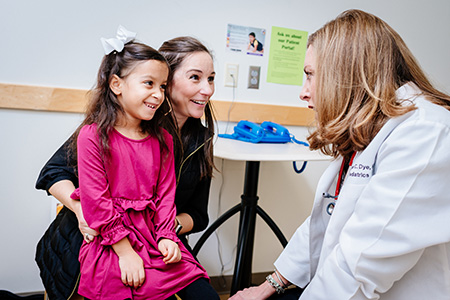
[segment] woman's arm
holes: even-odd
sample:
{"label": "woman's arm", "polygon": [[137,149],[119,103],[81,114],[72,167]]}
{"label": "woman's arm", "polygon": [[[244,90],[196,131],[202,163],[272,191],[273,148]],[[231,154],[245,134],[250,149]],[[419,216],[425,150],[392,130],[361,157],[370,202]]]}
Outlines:
{"label": "woman's arm", "polygon": [[65,206],[75,213],[77,213],[81,208],[79,200],[75,200],[69,197],[75,191],[75,187],[72,181],[65,179],[58,181],[51,186],[47,191],[52,195]]}
{"label": "woman's arm", "polygon": [[98,232],[90,228],[85,221],[81,207],[81,204],[79,200],[74,200],[69,196],[75,191],[75,187],[72,181],[64,179],[60,181],[58,181],[51,186],[48,191],[59,201],[73,212],[74,212],[77,218],[79,225],[80,232],[82,233],[86,242],[91,242],[94,237],[98,235]]}
{"label": "woman's arm", "polygon": [[[78,186],[78,178],[75,172],[74,166],[76,165],[76,161],[69,161],[68,154],[68,150],[70,139],[69,139],[57,150],[47,162],[41,170],[36,183],[35,188],[45,190],[50,194],[50,188],[56,183],[62,180],[68,180],[72,182],[75,188],[79,187]],[[66,199],[66,195],[62,200]]]}
{"label": "woman's arm", "polygon": [[79,228],[81,233],[87,242],[90,242],[98,233],[87,225],[81,209],[81,204],[78,199],[74,200],[70,196],[78,186],[78,179],[74,167],[75,162],[69,162],[68,155],[68,148],[70,140],[67,140],[54,154],[45,165],[42,169],[36,183],[36,188],[45,190],[70,210],[75,213],[79,224]]}
{"label": "woman's arm", "polygon": [[175,220],[175,224],[174,228],[176,229],[180,224],[182,226],[181,229],[177,234],[180,235],[190,232],[192,230],[194,223],[192,218],[189,214],[185,213],[181,213],[177,215]]}
{"label": "woman's arm", "polygon": [[[192,180],[191,176],[199,176],[199,174],[194,172],[195,173],[188,173],[184,177],[182,173],[176,192],[177,218],[179,218],[183,228],[181,232],[182,234],[199,232],[206,229],[209,221],[208,210],[209,195],[211,182],[211,178],[204,178],[200,180]],[[190,163],[196,163],[195,159],[194,161]],[[185,229],[185,221],[186,222],[186,228]]]}

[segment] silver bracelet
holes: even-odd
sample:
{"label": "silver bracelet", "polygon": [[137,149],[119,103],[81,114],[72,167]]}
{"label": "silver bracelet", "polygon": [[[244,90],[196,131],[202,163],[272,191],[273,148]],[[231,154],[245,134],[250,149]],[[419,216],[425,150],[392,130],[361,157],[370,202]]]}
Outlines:
{"label": "silver bracelet", "polygon": [[275,268],[274,270],[275,274],[278,279],[285,290],[287,288],[289,287],[284,283],[279,274],[277,270]]}
{"label": "silver bracelet", "polygon": [[271,286],[276,290],[277,294],[280,294],[285,292],[285,290],[279,283],[275,281],[271,274],[267,276],[266,279]]}

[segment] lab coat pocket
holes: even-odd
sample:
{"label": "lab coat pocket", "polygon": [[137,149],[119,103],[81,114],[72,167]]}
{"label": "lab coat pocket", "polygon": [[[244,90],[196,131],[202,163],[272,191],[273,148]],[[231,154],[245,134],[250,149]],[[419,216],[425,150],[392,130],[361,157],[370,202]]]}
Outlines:
{"label": "lab coat pocket", "polygon": [[324,248],[330,250],[337,244],[339,239],[340,233],[347,222],[353,213],[354,213],[355,207],[360,196],[367,184],[354,184],[348,181],[343,187],[340,194],[338,198],[327,228],[325,235],[324,244]]}
{"label": "lab coat pocket", "polygon": [[357,201],[364,189],[368,185],[364,184],[355,184],[348,181],[343,187],[337,200],[335,209],[333,215],[336,219],[346,221],[354,211]]}

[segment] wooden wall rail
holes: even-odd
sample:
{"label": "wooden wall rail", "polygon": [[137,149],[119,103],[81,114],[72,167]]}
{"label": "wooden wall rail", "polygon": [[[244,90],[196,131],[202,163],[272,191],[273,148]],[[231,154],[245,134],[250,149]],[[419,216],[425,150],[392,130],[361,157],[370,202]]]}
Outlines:
{"label": "wooden wall rail", "polygon": [[[0,83],[0,108],[33,110],[63,112],[81,113],[85,110],[87,90],[21,85]],[[285,125],[304,126],[309,126],[313,123],[314,117],[313,111],[304,107],[296,107],[236,102],[212,100],[217,119],[220,121],[228,121],[237,122],[240,120],[248,120],[259,123],[266,121],[271,121]]]}

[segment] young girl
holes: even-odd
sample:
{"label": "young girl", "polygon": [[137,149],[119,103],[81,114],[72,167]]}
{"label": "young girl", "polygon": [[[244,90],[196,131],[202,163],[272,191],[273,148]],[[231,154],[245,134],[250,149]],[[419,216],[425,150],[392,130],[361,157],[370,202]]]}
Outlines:
{"label": "young girl", "polygon": [[[159,50],[169,64],[169,85],[166,92],[166,99],[173,108],[163,125],[173,137],[177,180],[175,203],[177,214],[176,220],[178,237],[188,250],[192,252],[187,240],[189,234],[204,230],[208,224],[208,198],[214,165],[213,154],[214,117],[209,97],[214,93],[214,78],[215,74],[212,54],[200,41],[191,37],[177,37],[164,42]],[[78,288],[80,269],[78,254],[84,239],[88,242],[99,234],[88,226],[83,216],[79,199],[71,199],[70,196],[79,185],[76,168],[77,162],[75,153],[69,153],[69,146],[73,140],[72,136],[59,148],[42,169],[36,184],[36,188],[45,190],[65,205],[39,242],[36,251],[36,260],[40,269],[40,274],[47,293],[51,299],[79,299]],[[205,299],[220,299],[206,278],[202,278],[176,294],[185,300],[194,290]]]}
{"label": "young girl", "polygon": [[128,37],[129,32],[120,27],[117,39],[103,40],[106,54],[99,69],[97,83],[88,107],[85,120],[75,134],[77,138],[77,146],[72,148],[77,151],[79,182],[79,188],[73,193],[72,198],[80,197],[83,213],[88,225],[99,233],[90,243],[84,242],[80,250],[81,276],[78,293],[90,299],[166,299],[195,282],[208,277],[206,272],[179,241],[173,228],[176,212],[174,202],[176,184],[174,169],[172,137],[160,127],[169,111],[165,96],[169,68],[163,56],[151,47],[133,41],[134,36]]}

